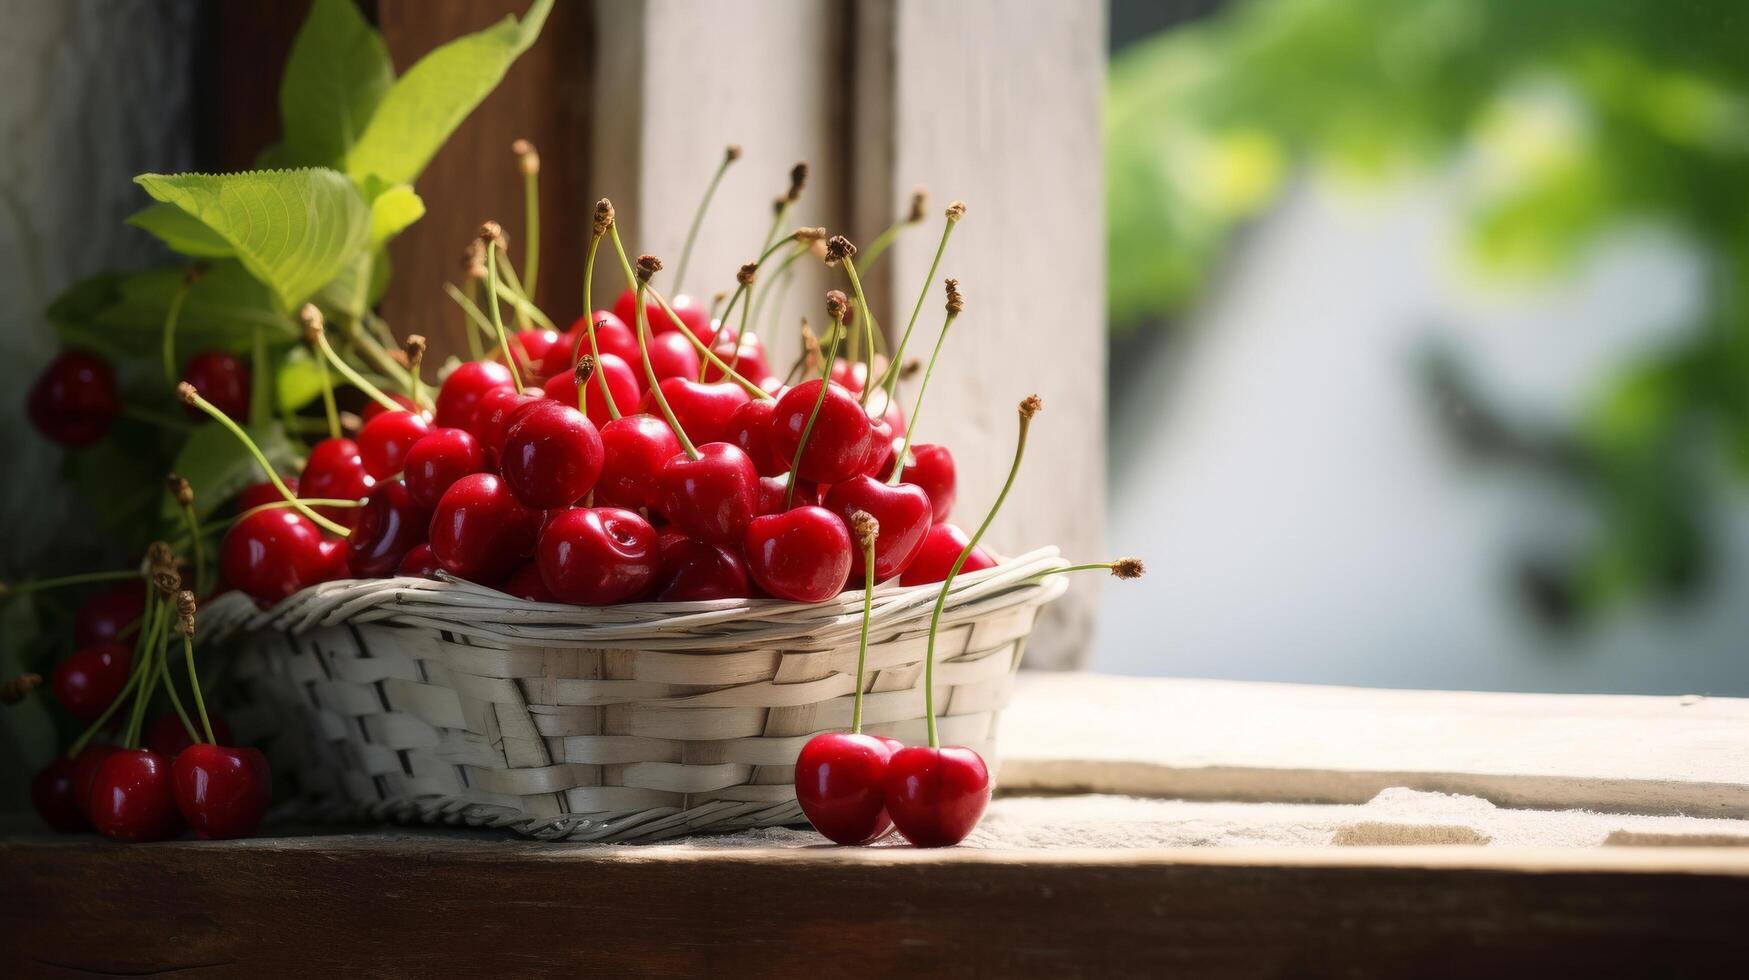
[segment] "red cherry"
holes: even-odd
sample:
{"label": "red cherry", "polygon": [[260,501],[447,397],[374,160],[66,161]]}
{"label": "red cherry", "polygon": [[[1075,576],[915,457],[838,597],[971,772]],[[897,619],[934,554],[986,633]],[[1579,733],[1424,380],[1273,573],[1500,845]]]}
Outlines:
{"label": "red cherry", "polygon": [[423,414],[409,411],[385,412],[363,426],[358,435],[357,443],[365,471],[372,477],[379,480],[394,476],[402,471],[406,456],[411,446],[432,431],[432,425]]}
{"label": "red cherry", "polygon": [[[194,386],[201,395],[232,420],[246,418],[250,408],[251,384],[251,370],[245,362],[225,351],[203,351],[191,357],[184,368],[182,380]],[[184,405],[184,411],[192,418],[204,423],[209,417],[206,413],[191,405]]]}
{"label": "red cherry", "polygon": [[58,755],[34,775],[31,782],[30,791],[33,806],[48,826],[57,832],[72,833],[86,829],[88,822],[78,802],[74,788],[75,764],[63,755]]}
{"label": "red cherry", "polygon": [[934,748],[917,746],[900,749],[889,758],[885,783],[885,805],[900,833],[916,847],[940,847],[958,844],[974,829],[990,801],[992,787],[989,772],[980,755],[968,748],[953,746]]}
{"label": "red cherry", "polygon": [[[658,380],[674,377],[691,379],[698,377],[700,370],[700,357],[692,345],[678,332],[671,332],[656,335],[647,342],[648,352],[652,370]],[[632,363],[641,363],[641,359]]]}
{"label": "red cherry", "polygon": [[[621,322],[617,317],[598,311],[598,325],[596,329],[596,347],[602,355],[612,354],[620,358],[629,365],[641,365],[641,360],[636,335],[627,322]],[[635,372],[641,386],[643,380],[641,372]],[[588,351],[586,337],[584,351]]]}
{"label": "red cherry", "polygon": [[70,350],[62,353],[49,364],[30,390],[27,401],[27,413],[31,423],[47,438],[68,448],[89,445],[105,435],[121,407],[113,372],[108,362],[96,355],[85,351]]}
{"label": "red cherry", "polygon": [[749,597],[752,593],[745,565],[730,548],[697,540],[679,532],[664,532],[659,538],[660,571],[655,599],[659,601],[696,601]]}
{"label": "red cherry", "polygon": [[502,586],[502,592],[528,601],[552,603],[558,601],[542,580],[537,562],[530,562],[513,574]]}
{"label": "red cherry", "polygon": [[610,507],[568,509],[555,516],[541,533],[538,551],[538,561],[543,581],[559,601],[584,605],[606,605],[635,599],[647,593],[659,573],[656,533],[648,521],[632,511]]}
{"label": "red cherry", "polygon": [[786,501],[790,481],[796,479],[791,473],[778,476],[760,478],[759,490],[758,513],[762,515],[776,514],[797,506],[821,504],[822,496],[820,486],[805,480],[798,480],[793,498]]}
{"label": "red cherry", "polygon": [[736,542],[757,512],[758,474],[750,460],[739,448],[727,443],[715,442],[696,447],[701,457],[695,461],[682,452],[671,456],[657,473],[658,510],[680,529],[698,538],[715,542]]}
{"label": "red cherry", "polygon": [[477,406],[475,415],[468,428],[484,451],[489,465],[496,465],[508,427],[521,410],[545,400],[539,396],[510,389],[497,389],[482,396]]}
{"label": "red cherry", "polygon": [[[329,438],[316,443],[312,448],[299,479],[298,494],[300,498],[320,498],[362,500],[375,484],[375,479],[367,472],[357,443],[348,438]],[[355,508],[316,506],[316,512],[329,519],[343,525],[350,525]]]}
{"label": "red cherry", "polygon": [[[143,741],[144,747],[169,760],[175,760],[179,753],[193,744],[179,716],[172,711],[158,717],[148,729]],[[232,738],[231,730],[223,717],[209,709],[208,718],[212,725],[215,736],[220,743],[229,743]],[[200,718],[191,716],[197,732],[201,731]]]}
{"label": "red cherry", "polygon": [[513,379],[507,367],[494,361],[472,361],[460,364],[443,382],[436,400],[435,424],[442,427],[469,427],[479,398],[491,390],[513,387]]}
{"label": "red cherry", "polygon": [[957,496],[957,476],[953,456],[946,446],[924,443],[914,443],[910,448],[910,459],[905,462],[901,478],[905,482],[919,486],[929,495],[933,508],[935,521],[939,523],[948,517]]}
{"label": "red cherry", "polygon": [[658,304],[646,300],[646,314],[652,331],[659,334],[686,329],[702,343],[711,344],[717,327],[712,323],[708,309],[686,294],[678,294],[669,299],[669,306],[679,319],[678,323]]}
{"label": "red cherry", "polygon": [[[558,340],[547,353],[541,365],[541,372],[545,377],[571,371],[582,355],[592,353],[589,343],[586,320],[580,316],[570,329],[560,335]],[[636,339],[626,324],[613,314],[604,310],[597,310],[591,315],[596,323],[596,347],[602,354],[613,353],[630,364],[638,359]]]}
{"label": "red cherry", "polygon": [[[966,532],[952,524],[935,524],[926,534],[916,556],[900,577],[901,586],[909,586],[942,582],[970,539]],[[961,569],[961,575],[996,566],[995,562],[981,546],[974,549]]]}
{"label": "red cherry", "polygon": [[775,450],[771,441],[771,421],[776,409],[776,401],[769,399],[753,399],[743,403],[732,412],[727,421],[724,440],[739,446],[751,459],[762,476],[775,476],[787,472],[790,460]]}
{"label": "red cherry", "polygon": [[315,524],[289,507],[255,512],[242,518],[227,531],[220,545],[220,566],[224,580],[260,602],[271,604],[308,586],[326,580],[330,570],[330,556],[324,552],[322,535]]}
{"label": "red cherry", "polygon": [[[885,581],[905,571],[921,551],[932,520],[931,500],[921,488],[905,483],[890,485],[865,475],[831,486],[822,505],[836,514],[848,525],[852,514],[864,510],[879,522],[879,533],[875,543],[875,581]],[[851,581],[860,582],[863,575],[863,556],[860,548],[852,550]]]}
{"label": "red cherry", "polygon": [[351,574],[349,564],[349,552],[346,539],[324,537],[318,546],[321,562],[321,567],[316,582],[324,582],[350,578]]}
{"label": "red cherry", "polygon": [[609,423],[600,430],[605,456],[603,470],[596,486],[596,499],[598,503],[629,508],[656,507],[659,501],[657,476],[665,463],[681,451],[678,439],[664,420],[648,415],[626,415]]}
{"label": "red cherry", "polygon": [[624,324],[630,325],[636,323],[636,293],[634,289],[628,287],[618,295],[613,306],[612,313],[616,318]]}
{"label": "red cherry", "polygon": [[[743,336],[737,355],[737,350],[732,330],[724,329],[712,349],[718,358],[732,366],[738,375],[757,382],[772,375],[763,345],[755,334],[749,333]],[[727,375],[713,363],[703,363],[704,381],[711,382],[726,380]]]}
{"label": "red cherry", "polygon": [[[362,424],[367,425],[378,416],[389,410],[372,398],[364,407],[360,414]],[[396,392],[386,392],[387,397],[405,410],[415,412],[422,411],[420,407],[410,396]]]}
{"label": "red cherry", "polygon": [[180,814],[199,837],[207,839],[233,839],[253,835],[271,802],[271,773],[265,756],[257,749],[197,743],[178,754],[171,766],[175,802]]}
{"label": "red cherry", "polygon": [[[614,405],[622,416],[637,413],[640,389],[636,375],[627,363],[616,355],[603,354],[597,363],[596,372],[604,376]],[[591,376],[583,386],[582,393],[585,414],[598,429],[609,423],[614,417],[607,407],[607,397],[602,394],[600,381]],[[575,407],[579,402],[579,393],[574,371],[556,374],[545,383],[544,390],[548,398]]]}
{"label": "red cherry", "polygon": [[903,439],[891,437],[890,425],[883,419],[877,419],[872,421],[875,431],[875,437],[870,446],[869,454],[865,459],[861,474],[883,481],[890,475],[894,456],[902,444]]}
{"label": "red cherry", "polygon": [[838,594],[844,588],[852,563],[851,537],[843,522],[830,511],[818,506],[802,506],[782,513],[757,517],[746,526],[744,549],[749,573],[759,586],[774,597],[802,602],[819,602]]}
{"label": "red cherry", "polygon": [[[797,470],[804,478],[823,483],[837,483],[857,475],[861,472],[875,433],[867,415],[849,390],[835,384],[829,384]],[[821,382],[814,378],[791,389],[778,399],[771,423],[771,444],[780,455],[793,460],[805,427],[819,397]]]}
{"label": "red cherry", "polygon": [[[262,505],[281,502],[285,498],[271,481],[264,481],[248,485],[237,494],[236,509],[240,513]],[[297,476],[286,476],[281,479],[294,496],[298,494],[299,482]]]}
{"label": "red cherry", "polygon": [[458,577],[489,585],[504,580],[533,554],[540,527],[540,514],[518,502],[499,477],[485,472],[462,477],[446,490],[433,514],[429,540],[434,557],[443,569]]}
{"label": "red cherry", "polygon": [[91,823],[98,832],[115,839],[135,842],[167,839],[180,833],[184,824],[173,791],[170,761],[147,749],[122,749],[113,753],[98,766],[92,782],[90,812]]}
{"label": "red cherry", "polygon": [[140,618],[144,611],[145,587],[144,582],[135,580],[126,582],[92,596],[81,605],[73,616],[75,646],[83,647],[98,643],[116,640],[123,630]]}
{"label": "red cherry", "polygon": [[437,562],[429,543],[423,543],[415,546],[407,552],[397,570],[397,575],[413,577],[436,578],[441,566]]}
{"label": "red cherry", "polygon": [[884,785],[890,757],[895,750],[891,741],[860,733],[822,733],[808,740],[798,756],[794,775],[797,798],[805,815],[819,832],[836,843],[850,845],[869,843],[884,834],[893,824],[886,811]]}
{"label": "red cherry", "polygon": [[[737,409],[749,403],[750,398],[747,392],[734,383],[703,384],[682,376],[660,380],[661,390],[681,428],[697,443],[731,442],[731,417]],[[640,410],[653,415],[659,410],[652,391],[644,395]]]}
{"label": "red cherry", "polygon": [[78,649],[56,665],[51,674],[51,684],[56,700],[80,721],[87,724],[95,720],[115,699],[125,685],[132,665],[132,652],[129,647],[110,641]]}
{"label": "red cherry", "polygon": [[390,577],[397,569],[409,550],[425,541],[430,521],[430,511],[413,500],[411,493],[401,480],[380,482],[372,489],[359,513],[346,543],[348,572],[354,578]]}
{"label": "red cherry", "polygon": [[91,808],[93,784],[97,770],[106,759],[120,750],[117,746],[105,744],[89,744],[72,761],[71,776],[72,788],[79,813],[88,821]]}
{"label": "red cherry", "polygon": [[414,501],[426,509],[434,508],[450,485],[466,475],[486,471],[485,453],[475,438],[461,428],[436,428],[409,448],[404,463],[404,481]]}
{"label": "red cherry", "polygon": [[544,366],[545,357],[559,344],[561,336],[557,331],[544,329],[530,329],[510,334],[510,342],[512,347],[518,354],[517,364],[521,375],[525,378],[539,375]]}
{"label": "red cherry", "polygon": [[860,395],[865,386],[867,375],[867,365],[859,360],[855,361],[839,358],[834,361],[830,376],[831,380],[855,394]]}
{"label": "red cherry", "polygon": [[500,457],[501,474],[512,493],[527,506],[538,509],[565,507],[581,499],[595,486],[604,465],[603,443],[594,425],[575,407],[543,399],[530,407],[508,427]]}

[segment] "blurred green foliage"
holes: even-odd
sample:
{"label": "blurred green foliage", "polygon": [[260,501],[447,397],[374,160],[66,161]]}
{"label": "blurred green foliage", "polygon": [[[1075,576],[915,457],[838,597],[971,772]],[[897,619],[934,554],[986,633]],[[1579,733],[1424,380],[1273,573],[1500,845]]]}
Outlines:
{"label": "blurred green foliage", "polygon": [[1598,505],[1602,528],[1592,550],[1563,571],[1580,601],[1594,604],[1630,593],[1683,594],[1703,578],[1708,563],[1704,515],[1711,475],[1724,469],[1749,478],[1749,60],[1749,5],[1737,0],[1253,0],[1128,48],[1111,67],[1108,115],[1110,309],[1118,331],[1170,316],[1196,301],[1234,228],[1269,205],[1294,171],[1308,167],[1367,179],[1427,168],[1461,168],[1468,195],[1467,252],[1483,266],[1516,274],[1549,275],[1570,267],[1602,230],[1647,223],[1690,241],[1710,267],[1703,319],[1674,332],[1662,353],[1627,370],[1598,393],[1580,431],[1567,435],[1583,464],[1574,471]]}

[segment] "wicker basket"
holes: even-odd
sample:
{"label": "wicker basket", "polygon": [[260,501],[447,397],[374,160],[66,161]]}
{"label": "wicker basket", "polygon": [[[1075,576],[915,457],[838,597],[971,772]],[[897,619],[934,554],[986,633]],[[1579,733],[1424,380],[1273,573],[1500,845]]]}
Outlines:
{"label": "wicker basket", "polygon": [[[499,827],[542,839],[632,841],[802,821],[793,788],[793,762],[808,736],[849,725],[862,610],[860,591],[820,604],[751,600],[585,607],[529,603],[471,583],[400,579],[331,582],[307,589],[262,613],[237,594],[217,601],[202,613],[202,641],[230,643],[238,706],[230,718],[241,737],[266,749],[284,788],[306,814]],[[1037,577],[1064,562],[1045,548],[955,580],[937,638],[936,703],[942,740],[972,746],[994,764],[996,725],[1038,610],[1067,586],[1062,576]],[[925,736],[922,676],[929,618],[940,587],[885,587],[875,594],[864,712],[866,730],[917,742]]]}

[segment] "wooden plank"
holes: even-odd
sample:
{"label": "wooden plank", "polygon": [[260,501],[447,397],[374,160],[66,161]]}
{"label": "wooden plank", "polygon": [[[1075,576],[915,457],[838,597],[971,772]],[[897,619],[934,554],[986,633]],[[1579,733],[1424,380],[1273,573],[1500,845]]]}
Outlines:
{"label": "wooden plank", "polygon": [[257,156],[280,138],[279,85],[292,43],[309,10],[310,0],[287,0],[276,4],[212,4],[205,10],[210,41],[197,50],[196,73],[202,82],[196,88],[195,139],[203,167],[226,172],[254,168]]}
{"label": "wooden plank", "polygon": [[1196,799],[1360,803],[1390,786],[1480,796],[1502,806],[1749,818],[1749,754],[1742,751],[1749,724],[1749,700],[1695,697],[1590,696],[1388,690],[1074,674],[1023,676],[1001,726],[1002,784],[1008,791],[1107,792]]}
{"label": "wooden plank", "polygon": [[135,846],[11,842],[0,848],[0,967],[15,976],[215,969],[224,975],[693,975],[725,973],[789,976],[902,974],[1240,976],[1549,976],[1696,975],[1725,972],[1749,947],[1739,914],[1749,901],[1749,857],[1663,849],[1502,854],[1479,848],[1373,848],[1332,851],[1001,852],[815,848],[742,850],[554,846],[485,836],[387,835]]}
{"label": "wooden plank", "polygon": [[[855,224],[867,238],[905,210],[914,186],[926,183],[933,191],[928,224],[902,237],[876,277],[884,299],[874,299],[889,330],[902,330],[935,251],[942,211],[951,198],[963,198],[970,208],[929,291],[918,329],[923,357],[941,324],[941,277],[961,278],[968,308],[946,348],[923,418],[919,438],[951,445],[960,471],[958,523],[974,525],[997,494],[1013,449],[1014,407],[1024,395],[1037,391],[1047,406],[1034,427],[1030,461],[989,540],[1010,552],[1049,543],[1082,560],[1103,552],[1105,365],[1103,186],[1100,158],[1105,39],[1103,5],[1083,0],[1029,1],[1022,14],[1001,0],[941,4],[920,0],[876,0],[858,4],[853,43],[859,81],[855,115]],[[1099,583],[1083,579],[1047,611],[1026,651],[1028,666],[1064,668],[1085,661]]]}

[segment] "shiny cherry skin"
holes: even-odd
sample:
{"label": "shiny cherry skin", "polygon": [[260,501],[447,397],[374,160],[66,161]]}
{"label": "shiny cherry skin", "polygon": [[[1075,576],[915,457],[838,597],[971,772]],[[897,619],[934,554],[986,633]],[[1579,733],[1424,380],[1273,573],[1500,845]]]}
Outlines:
{"label": "shiny cherry skin", "polygon": [[850,571],[853,547],[848,529],[838,516],[820,506],[802,506],[777,514],[758,517],[747,525],[743,548],[750,577],[765,591],[774,597],[801,602],[819,602],[842,592]]}
{"label": "shiny cherry skin", "polygon": [[144,610],[145,586],[142,581],[135,580],[122,583],[90,597],[76,610],[73,620],[75,645],[81,647],[117,639],[126,628],[140,618]]}
{"label": "shiny cherry skin", "polygon": [[507,594],[527,601],[550,603],[558,601],[542,580],[537,562],[530,562],[511,575],[500,589]]}
{"label": "shiny cherry skin", "polygon": [[950,847],[965,839],[976,826],[990,801],[992,786],[989,770],[980,756],[968,747],[948,746],[937,748],[916,746],[900,749],[889,758],[885,782],[885,800],[887,811],[900,833],[916,847]]}
{"label": "shiny cherry skin", "polygon": [[[249,412],[251,393],[251,370],[247,363],[226,351],[202,351],[190,358],[184,368],[182,380],[194,386],[201,396],[227,416],[235,420],[246,418]],[[191,405],[184,405],[184,411],[197,421],[204,422],[210,418],[205,412]]]}
{"label": "shiny cherry skin", "polygon": [[395,574],[402,576],[426,578],[436,578],[441,567],[436,560],[429,543],[422,543],[408,550]]}
{"label": "shiny cherry skin", "polygon": [[681,378],[694,379],[698,377],[701,363],[699,355],[691,344],[678,332],[670,332],[653,336],[647,343],[651,367],[658,381],[668,378]]}
{"label": "shiny cherry skin", "polygon": [[[240,513],[265,504],[282,502],[285,498],[271,481],[261,481],[247,486],[236,496],[236,510]],[[298,492],[299,482],[297,476],[283,476],[282,480],[290,492],[295,496]]]}
{"label": "shiny cherry skin", "polygon": [[206,839],[233,839],[251,836],[258,827],[271,801],[271,772],[265,756],[258,749],[230,747],[221,744],[195,743],[180,752],[171,764],[171,779],[177,808],[189,827],[200,837]]}
{"label": "shiny cherry skin", "polygon": [[356,441],[366,473],[379,481],[401,473],[408,452],[413,445],[434,429],[424,414],[408,411],[389,412],[385,411],[363,426]]}
{"label": "shiny cherry skin", "polygon": [[666,462],[682,451],[678,439],[664,420],[648,415],[625,415],[600,429],[605,455],[603,470],[596,487],[596,503],[635,509],[641,507],[657,508],[659,503],[658,475]]}
{"label": "shiny cherry skin", "polygon": [[[362,424],[367,425],[379,415],[389,410],[372,398],[363,408],[360,414]],[[390,401],[394,402],[403,410],[414,412],[421,412],[420,406],[407,395],[397,392],[385,392]]]}
{"label": "shiny cherry skin", "polygon": [[[517,356],[518,370],[525,381],[541,376],[545,358],[559,342],[562,335],[556,331],[537,328],[510,333],[511,345]],[[497,359],[503,360],[501,353]]]}
{"label": "shiny cherry skin", "polygon": [[[541,370],[544,377],[571,371],[582,355],[591,353],[588,337],[586,320],[580,316],[568,331],[562,334],[543,359]],[[603,354],[612,353],[629,363],[635,363],[638,357],[636,339],[627,325],[612,313],[604,310],[595,310],[592,315],[596,328],[596,349]]]}
{"label": "shiny cherry skin", "polygon": [[324,537],[318,547],[322,558],[322,568],[317,582],[333,581],[352,577],[349,565],[349,552],[346,539]]}
{"label": "shiny cherry skin", "polygon": [[[763,515],[775,514],[794,507],[808,505],[820,505],[822,501],[821,487],[807,480],[798,480],[794,496],[788,495],[788,487],[791,480],[796,479],[791,473],[773,477],[761,477],[759,487],[758,514]],[[786,496],[792,497],[786,505]]]}
{"label": "shiny cherry skin", "polygon": [[717,331],[716,325],[712,323],[708,308],[687,294],[678,294],[670,299],[669,304],[679,323],[658,305],[651,303],[646,314],[653,331],[659,334],[685,328],[702,343],[710,344]]}
{"label": "shiny cherry skin", "polygon": [[78,649],[57,664],[52,671],[50,679],[55,699],[82,723],[88,724],[95,720],[115,699],[125,685],[132,665],[132,649],[114,641],[106,641]]}
{"label": "shiny cherry skin", "polygon": [[358,515],[346,543],[348,573],[355,578],[374,578],[392,576],[408,552],[415,546],[425,542],[430,522],[430,510],[415,501],[403,481],[389,480],[378,484],[372,489]]}
{"label": "shiny cherry skin", "polygon": [[[937,524],[931,527],[911,564],[901,575],[900,582],[902,586],[910,586],[943,582],[969,539],[967,533],[954,524]],[[961,569],[962,575],[996,566],[994,560],[981,546],[974,549]]]}
{"label": "shiny cherry skin", "polygon": [[74,762],[59,753],[51,761],[36,773],[31,782],[30,793],[33,807],[51,829],[61,833],[75,833],[90,826],[74,792]]}
{"label": "shiny cherry skin", "polygon": [[831,380],[859,396],[864,389],[867,377],[867,366],[863,361],[838,358],[834,363],[830,374]]}
{"label": "shiny cherry skin", "polygon": [[477,440],[467,431],[457,428],[436,428],[409,448],[403,466],[403,479],[413,500],[427,510],[435,508],[445,491],[455,482],[465,476],[485,471],[487,467],[485,455]]}
{"label": "shiny cherry skin", "polygon": [[790,460],[774,449],[771,439],[771,420],[776,410],[776,401],[772,399],[751,399],[736,407],[727,420],[724,440],[740,447],[752,460],[762,476],[777,476],[788,471]]}
{"label": "shiny cherry skin", "polygon": [[580,500],[595,486],[604,465],[604,447],[595,425],[573,406],[545,399],[529,407],[508,427],[500,457],[500,471],[511,492],[528,507],[542,510],[563,507]]}
{"label": "shiny cherry skin", "polygon": [[[377,481],[367,472],[357,442],[347,438],[329,438],[316,443],[312,448],[299,479],[298,495],[302,498],[322,498],[362,500]],[[317,506],[317,513],[340,524],[350,526],[356,508]]]}
{"label": "shiny cherry skin", "polygon": [[308,586],[326,580],[331,570],[330,557],[323,548],[323,537],[315,524],[291,508],[277,508],[248,514],[232,525],[221,541],[219,560],[224,580],[261,603],[272,604]]}
{"label": "shiny cherry skin", "polygon": [[[602,394],[601,381],[592,375],[579,391],[574,372],[555,374],[543,387],[547,398],[576,407],[581,399],[585,413],[598,430],[614,418],[608,407],[608,397]],[[604,378],[613,404],[622,416],[637,413],[641,389],[636,375],[628,364],[618,356],[604,353],[597,363],[596,372]]]}
{"label": "shiny cherry skin", "polygon": [[[700,383],[689,378],[674,377],[662,379],[660,383],[661,390],[681,427],[696,443],[731,442],[730,418],[736,410],[750,401],[749,394],[733,383]],[[658,414],[654,392],[644,395],[640,410],[649,414]]]}
{"label": "shiny cherry skin", "polygon": [[610,507],[568,509],[556,515],[541,532],[537,560],[543,582],[559,601],[582,605],[605,605],[638,599],[649,592],[660,570],[656,531],[643,517],[629,510]]}
{"label": "shiny cherry skin", "polygon": [[839,845],[867,844],[885,834],[893,826],[885,805],[885,780],[889,759],[895,750],[892,741],[860,733],[823,733],[810,738],[797,757],[794,776],[797,798],[805,815],[820,833]]}
{"label": "shiny cherry skin", "polygon": [[481,397],[469,429],[485,452],[490,467],[496,468],[505,435],[510,424],[521,411],[544,399],[543,395],[506,389],[499,389],[487,393]]}
{"label": "shiny cherry skin", "polygon": [[89,744],[72,762],[71,774],[73,794],[80,813],[89,821],[94,780],[97,770],[107,758],[121,750],[117,746],[105,744]]}
{"label": "shiny cherry skin", "polygon": [[[174,760],[180,752],[194,744],[180,718],[174,711],[160,715],[148,729],[143,739],[143,746],[168,760]],[[212,725],[215,736],[222,745],[232,741],[232,732],[226,720],[217,712],[209,709],[208,718]],[[190,715],[197,732],[202,732],[199,718]]]}
{"label": "shiny cherry skin", "polygon": [[[853,394],[841,386],[830,383],[797,468],[802,477],[821,483],[838,483],[861,473],[874,437],[874,428]],[[771,422],[771,443],[777,453],[792,460],[820,392],[821,381],[813,379],[791,389],[778,399]]]}
{"label": "shiny cherry skin", "polygon": [[429,539],[433,555],[444,570],[457,577],[490,585],[504,580],[533,555],[542,516],[516,499],[500,477],[486,472],[465,476],[447,489],[432,516]]}
{"label": "shiny cherry skin", "polygon": [[655,597],[656,601],[670,602],[746,598],[753,594],[744,562],[732,549],[692,538],[682,533],[670,531],[661,533],[658,540],[660,567]]}
{"label": "shiny cherry skin", "polygon": [[884,419],[874,418],[870,421],[875,431],[862,470],[862,474],[883,481],[891,474],[893,459],[901,441],[892,438],[890,424]]}
{"label": "shiny cherry skin", "polygon": [[683,452],[671,456],[657,473],[658,510],[679,529],[701,539],[721,543],[736,543],[758,511],[758,474],[751,461],[739,448],[727,443],[717,442],[698,446],[699,460],[691,459]]}
{"label": "shiny cherry skin", "polygon": [[480,398],[490,390],[513,387],[513,378],[506,365],[493,361],[471,361],[460,364],[443,382],[436,400],[435,425],[442,427],[469,427]]}
{"label": "shiny cherry skin", "polygon": [[[822,505],[836,514],[848,525],[854,512],[865,511],[879,522],[879,532],[875,542],[874,581],[883,582],[905,571],[921,551],[932,522],[932,504],[926,493],[914,485],[903,483],[892,485],[865,475],[830,486]],[[853,585],[861,583],[864,574],[862,548],[853,548],[851,579]]]}
{"label": "shiny cherry skin", "polygon": [[[739,348],[735,344],[733,329],[724,328],[718,335],[718,339],[712,349],[718,358],[732,366],[737,374],[756,383],[772,374],[764,346],[757,336],[750,332],[743,335]],[[703,363],[704,380],[710,382],[727,380],[727,375],[713,363]]]}
{"label": "shiny cherry skin", "polygon": [[117,840],[136,842],[162,840],[176,836],[183,828],[183,819],[175,800],[170,761],[147,749],[121,749],[112,754],[99,765],[93,778],[89,816],[93,826],[99,833]]}
{"label": "shiny cherry skin", "polygon": [[915,442],[910,449],[910,457],[904,465],[901,478],[903,482],[920,486],[929,496],[933,507],[935,522],[946,521],[957,498],[957,473],[953,457],[949,449],[941,445]]}
{"label": "shiny cherry skin", "polygon": [[47,438],[63,446],[78,447],[92,444],[107,433],[121,406],[113,371],[108,362],[95,354],[80,350],[68,350],[56,357],[44,370],[30,390],[27,400],[27,414],[34,427]]}

